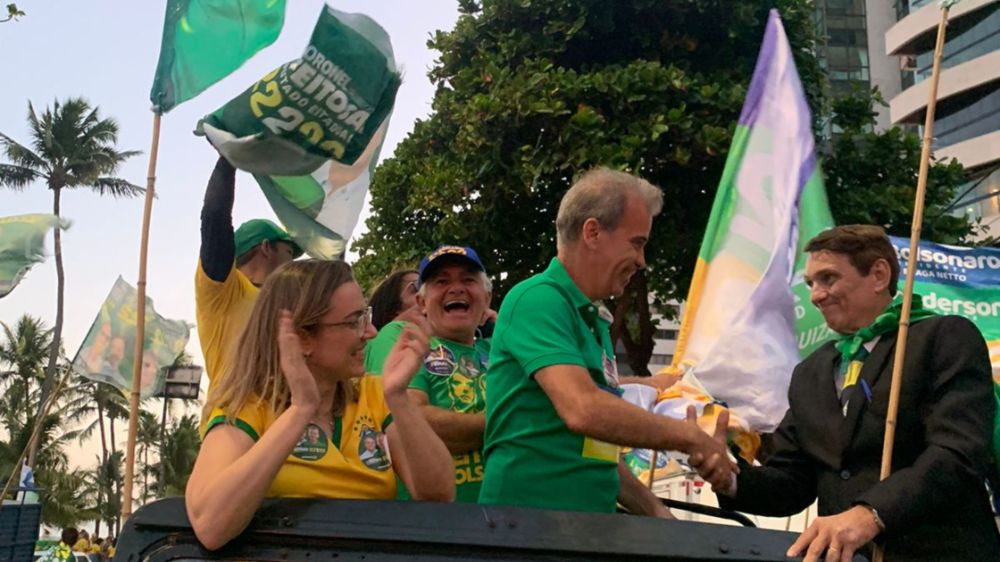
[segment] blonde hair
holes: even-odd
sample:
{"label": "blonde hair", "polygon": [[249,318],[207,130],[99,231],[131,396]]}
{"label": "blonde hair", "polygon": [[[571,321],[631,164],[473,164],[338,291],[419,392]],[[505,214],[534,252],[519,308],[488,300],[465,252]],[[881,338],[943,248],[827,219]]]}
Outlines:
{"label": "blonde hair", "polygon": [[[261,289],[247,325],[242,334],[225,371],[204,406],[203,418],[209,416],[215,408],[221,409],[229,422],[252,400],[258,400],[277,416],[290,406],[291,395],[281,369],[277,339],[279,314],[283,310],[291,310],[294,327],[299,332],[316,330],[322,317],[329,312],[331,296],[341,286],[354,280],[350,266],[346,262],[309,259],[290,262],[280,267],[268,277]],[[337,381],[332,411],[333,416],[342,415],[348,402],[356,402],[358,397],[357,381]]]}
{"label": "blonde hair", "polygon": [[566,193],[561,200],[556,219],[557,241],[559,245],[571,245],[579,239],[583,226],[587,219],[594,218],[605,228],[613,230],[618,226],[625,212],[627,198],[631,195],[640,197],[645,203],[650,213],[654,217],[660,213],[663,203],[662,190],[638,176],[602,167],[598,167],[585,172]]}

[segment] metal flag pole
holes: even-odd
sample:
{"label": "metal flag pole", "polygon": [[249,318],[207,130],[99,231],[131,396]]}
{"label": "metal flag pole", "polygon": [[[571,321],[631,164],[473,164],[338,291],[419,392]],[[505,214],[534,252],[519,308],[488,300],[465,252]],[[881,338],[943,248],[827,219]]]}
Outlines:
{"label": "metal flag pole", "polygon": [[[938,29],[929,88],[929,96],[924,126],[923,141],[911,230],[909,259],[906,271],[904,291],[894,358],[881,464],[880,480],[884,480],[892,473],[892,458],[901,387],[902,370],[904,362],[911,309],[914,280],[919,258],[918,246],[921,233],[935,112],[942,54],[949,10],[951,2],[943,2]],[[883,562],[884,550],[877,544],[874,555],[874,562]]]}
{"label": "metal flag pole", "polygon": [[140,250],[139,271],[137,285],[136,331],[131,392],[130,391],[128,437],[121,514],[122,521],[127,520],[132,511],[132,492],[133,486],[141,384],[142,359],[145,334],[146,288],[146,270],[150,221],[154,194],[156,169],[160,131],[161,116],[160,112],[154,112],[152,140],[145,195]]}

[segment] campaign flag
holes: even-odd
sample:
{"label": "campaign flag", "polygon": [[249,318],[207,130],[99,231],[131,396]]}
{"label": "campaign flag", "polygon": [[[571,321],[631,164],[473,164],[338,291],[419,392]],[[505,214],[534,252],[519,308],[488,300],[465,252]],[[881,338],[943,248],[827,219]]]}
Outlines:
{"label": "campaign flag", "polygon": [[[106,299],[72,363],[74,371],[89,379],[110,384],[126,392],[131,391],[135,361],[135,342],[137,329],[136,290],[119,276]],[[141,393],[144,398],[156,395],[162,388],[166,368],[172,364],[183,351],[188,341],[190,328],[186,322],[164,318],[155,311],[152,299],[147,297],[146,302],[144,339],[141,374]]]}
{"label": "campaign flag", "polygon": [[370,180],[381,151],[401,79],[388,33],[364,14],[344,13],[325,5],[321,11],[303,56],[284,64],[198,123],[195,134],[203,134],[232,165],[253,174],[276,214],[294,240],[313,258],[336,259],[342,254],[360,216]]}
{"label": "campaign flag", "polygon": [[284,23],[285,0],[167,0],[160,54],[150,98],[157,113],[166,113],[177,105],[194,97],[241,66],[244,62],[276,40]]}
{"label": "campaign flag", "polygon": [[311,175],[299,176],[274,176],[258,175],[254,176],[279,220],[301,248],[312,257],[322,259],[337,259],[341,257],[361,214],[365,197],[381,151],[388,125],[388,118],[378,130],[364,154],[352,166],[331,160]]}
{"label": "campaign flag", "polygon": [[773,431],[787,409],[787,387],[793,367],[799,360],[795,329],[795,299],[790,287],[795,272],[805,264],[799,257],[802,242],[832,224],[815,152],[811,116],[778,12],[771,9],[762,46],[715,199],[693,277],[672,368],[683,368],[686,381],[702,386],[713,398],[723,401],[755,431]]}
{"label": "campaign flag", "polygon": [[12,291],[32,266],[43,261],[45,256],[44,245],[45,236],[50,228],[58,227],[64,229],[69,226],[69,222],[50,214],[30,214],[6,217],[0,217],[0,299]]}

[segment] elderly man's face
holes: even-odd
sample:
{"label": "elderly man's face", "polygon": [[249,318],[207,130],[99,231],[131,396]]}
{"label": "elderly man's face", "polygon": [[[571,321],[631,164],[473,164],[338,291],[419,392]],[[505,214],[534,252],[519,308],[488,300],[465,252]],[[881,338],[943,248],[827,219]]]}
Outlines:
{"label": "elderly man's face", "polygon": [[600,262],[605,266],[594,270],[591,274],[601,277],[601,298],[622,295],[633,274],[646,266],[644,250],[650,234],[652,222],[652,216],[646,203],[639,196],[631,196],[626,199],[625,211],[617,227],[611,231],[601,225],[592,243]]}
{"label": "elderly man's face", "polygon": [[486,291],[480,273],[474,267],[461,263],[442,265],[424,281],[423,295],[418,295],[417,300],[430,325],[433,335],[455,341],[462,342],[474,338],[476,329],[480,324],[489,305],[490,294]]}

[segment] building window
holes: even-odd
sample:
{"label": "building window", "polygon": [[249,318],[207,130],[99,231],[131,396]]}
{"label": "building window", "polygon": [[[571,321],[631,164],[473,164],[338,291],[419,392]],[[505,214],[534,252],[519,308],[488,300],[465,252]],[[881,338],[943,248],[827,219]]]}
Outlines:
{"label": "building window", "polygon": [[[1000,49],[1000,5],[983,9],[954,23],[949,25],[948,34],[942,54],[941,69],[950,68]],[[912,74],[912,83],[916,84],[930,77],[933,63],[933,47],[917,55],[915,69]]]}
{"label": "building window", "polygon": [[669,354],[652,354],[650,358],[649,365],[661,365],[665,366],[671,364],[673,359],[673,355]]}
{"label": "building window", "polygon": [[1000,85],[996,82],[939,102],[934,125],[934,149],[948,146],[999,130],[1000,126]]}
{"label": "building window", "polygon": [[665,340],[676,340],[678,335],[678,330],[674,329],[657,329],[654,335],[654,339]]}

